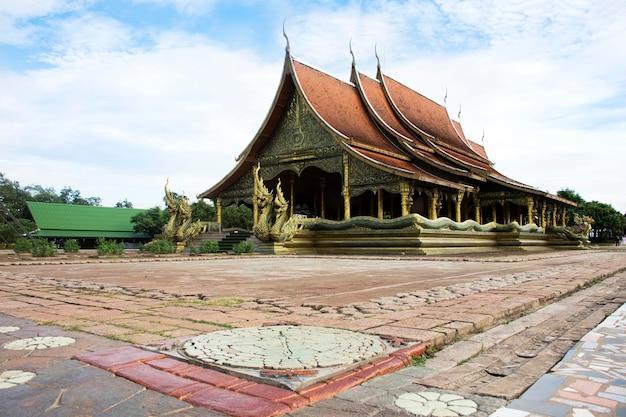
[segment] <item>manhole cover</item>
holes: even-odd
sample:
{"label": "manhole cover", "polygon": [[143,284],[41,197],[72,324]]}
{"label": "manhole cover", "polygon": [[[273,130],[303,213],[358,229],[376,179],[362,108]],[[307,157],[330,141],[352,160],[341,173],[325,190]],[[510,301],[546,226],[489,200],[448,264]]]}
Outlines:
{"label": "manhole cover", "polygon": [[347,365],[369,359],[384,353],[387,348],[384,342],[378,337],[340,329],[305,326],[270,326],[262,327],[237,329],[214,332],[195,337],[186,342],[182,347],[183,353],[192,358],[212,364],[257,369],[300,369],[321,368]]}
{"label": "manhole cover", "polygon": [[59,336],[39,336],[30,338],[16,340],[5,344],[3,348],[11,350],[38,350],[66,346],[75,342],[74,338]]}

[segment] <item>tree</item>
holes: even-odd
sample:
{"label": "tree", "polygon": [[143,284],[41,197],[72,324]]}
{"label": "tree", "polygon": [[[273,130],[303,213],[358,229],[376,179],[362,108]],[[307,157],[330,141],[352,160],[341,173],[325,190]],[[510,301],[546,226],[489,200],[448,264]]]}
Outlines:
{"label": "tree", "polygon": [[192,220],[194,221],[198,220],[203,221],[215,221],[215,209],[213,205],[208,203],[201,199],[191,204],[192,214]]}
{"label": "tree", "polygon": [[222,212],[222,224],[224,228],[231,228],[236,227],[243,228],[249,230],[252,228],[252,210],[248,207],[242,204],[243,205],[231,205],[224,208]]}
{"label": "tree", "polygon": [[27,208],[26,203],[29,197],[29,193],[23,189],[21,187],[18,181],[11,181],[10,179],[6,178],[4,174],[0,172],[0,205],[12,215],[17,218],[25,218],[32,219],[32,218]]}
{"label": "tree", "polygon": [[135,232],[140,233],[144,233],[151,236],[154,236],[161,233],[164,226],[167,222],[169,218],[169,214],[166,209],[165,211],[158,207],[154,207],[144,211],[132,217],[131,220]]}
{"label": "tree", "polygon": [[557,194],[560,197],[565,198],[576,203],[580,205],[584,203],[585,203],[585,201],[577,192],[572,189],[568,188],[565,188],[565,189],[558,191]]}
{"label": "tree", "polygon": [[582,211],[584,215],[588,215],[594,219],[593,230],[592,234],[595,240],[602,242],[615,239],[617,237],[622,236],[624,229],[624,216],[618,211],[613,208],[612,205],[595,201],[587,202],[582,205]]}
{"label": "tree", "polygon": [[133,206],[132,202],[131,202],[126,199],[122,200],[124,201],[118,201],[115,206],[115,207],[120,208],[133,208]]}
{"label": "tree", "polygon": [[604,241],[611,240],[618,236],[622,236],[624,232],[625,222],[625,217],[609,204],[603,203],[596,201],[587,202],[582,196],[572,189],[568,188],[556,192],[558,196],[568,199],[577,203],[578,207],[569,209],[568,211],[570,215],[574,213],[583,216],[589,216],[594,219],[594,223],[591,235],[594,241]]}

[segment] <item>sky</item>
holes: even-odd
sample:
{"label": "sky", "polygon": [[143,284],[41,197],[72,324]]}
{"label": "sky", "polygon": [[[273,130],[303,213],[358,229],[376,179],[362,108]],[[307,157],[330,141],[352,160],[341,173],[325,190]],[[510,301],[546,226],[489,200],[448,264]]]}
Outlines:
{"label": "sky", "polygon": [[351,39],[359,70],[374,77],[376,44],[385,73],[442,104],[447,89],[447,111],[456,118],[460,109],[465,133],[479,143],[482,137],[489,156],[501,173],[552,193],[569,186],[588,200],[600,200],[626,213],[626,24],[626,2],[608,0],[555,2],[539,0],[298,1],[274,0],[0,0],[0,172],[24,185],[71,186],[86,196],[101,196],[105,206],[126,198],[140,208],[162,205],[163,185],[169,177],[171,188],[192,198],[221,179],[235,165],[235,157],[247,146],[266,116],[278,85],[285,53],[281,27],[285,19],[293,56],[348,81],[351,61],[348,46]]}

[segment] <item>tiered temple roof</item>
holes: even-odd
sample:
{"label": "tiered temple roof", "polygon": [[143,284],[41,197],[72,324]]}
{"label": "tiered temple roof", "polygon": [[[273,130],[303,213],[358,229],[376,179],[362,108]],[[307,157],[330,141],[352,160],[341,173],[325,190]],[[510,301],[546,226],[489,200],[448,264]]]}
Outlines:
{"label": "tiered temple roof", "polygon": [[574,203],[509,178],[495,170],[483,146],[467,138],[459,121],[451,119],[446,108],[383,73],[379,63],[376,80],[358,72],[353,60],[351,82],[343,81],[293,58],[288,48],[282,78],[272,106],[260,130],[238,159],[238,164],[228,175],[212,188],[200,194],[200,198],[214,198],[231,185],[255,163],[256,157],[271,137],[285,110],[292,95],[296,92],[302,97],[319,120],[337,139],[340,146],[350,155],[378,168],[423,183],[429,183],[459,190],[471,191],[488,184],[527,193],[568,204]]}

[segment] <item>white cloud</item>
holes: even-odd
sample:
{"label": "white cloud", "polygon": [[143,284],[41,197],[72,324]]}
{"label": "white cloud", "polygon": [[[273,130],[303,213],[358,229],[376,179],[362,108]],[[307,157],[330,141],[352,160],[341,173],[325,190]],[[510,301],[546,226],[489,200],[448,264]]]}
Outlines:
{"label": "white cloud", "polygon": [[[81,189],[84,193],[104,196],[106,205],[126,196],[138,206],[160,204],[162,183],[168,175],[174,187],[193,196],[219,180],[234,165],[234,159],[252,138],[269,107],[280,75],[282,61],[264,62],[250,51],[233,50],[200,37],[187,37],[182,34],[170,33],[160,37],[153,48],[146,50],[107,52],[90,52],[66,61],[58,60],[54,68],[32,71],[22,74],[8,73],[0,74],[0,143],[9,162],[1,163],[8,175],[22,181],[43,183],[58,187],[69,185]],[[135,178],[161,178],[148,186],[134,186]]]}
{"label": "white cloud", "polygon": [[148,3],[163,6],[169,6],[173,7],[179,12],[187,14],[204,14],[211,10],[213,6],[217,3],[217,0],[133,0],[137,3]]}
{"label": "white cloud", "polygon": [[360,8],[354,3],[331,10],[314,10],[298,17],[292,36],[292,50],[308,62],[323,66],[346,78],[349,68],[348,41],[352,37],[359,67],[374,75],[373,45],[376,41],[383,58],[383,68],[386,73],[439,102],[443,102],[444,90],[448,88],[448,106],[451,116],[456,117],[459,105],[463,105],[462,120],[467,134],[478,141],[485,128],[487,151],[499,170],[516,179],[553,192],[565,187],[576,188],[585,198],[609,202],[626,212],[626,195],[615,191],[626,188],[626,179],[619,171],[626,149],[624,134],[626,115],[626,55],[618,53],[626,36],[626,6],[613,2],[573,2],[565,8],[555,3],[531,0],[512,2],[452,1],[440,0],[441,11],[433,10],[422,2],[376,3]]}
{"label": "white cloud", "polygon": [[[456,116],[459,103],[463,103],[463,125],[470,136],[478,139],[485,128],[487,151],[503,174],[553,192],[563,187],[573,187],[586,198],[609,202],[626,211],[625,179],[620,172],[626,150],[623,133],[626,127],[626,55],[618,53],[626,36],[626,9],[612,2],[570,3],[567,9],[545,2],[452,2],[441,0],[437,5],[422,1],[394,2],[352,2],[344,6],[314,5],[305,10],[294,10],[286,24],[295,56],[347,79],[350,62],[347,43],[352,36],[359,67],[374,75],[373,45],[377,41],[385,72],[440,102],[447,85],[450,113]],[[160,203],[162,182],[169,175],[174,188],[193,196],[219,180],[234,165],[234,159],[252,138],[268,110],[280,75],[282,61],[262,59],[259,51],[237,49],[196,34],[172,31],[158,34],[147,47],[138,45],[137,37],[147,35],[107,17],[84,13],[52,24],[56,31],[49,68],[18,73],[6,71],[0,74],[0,145],[4,151],[0,165],[10,178],[60,187],[66,184],[82,190],[84,194],[104,196],[106,205],[127,197],[139,207]],[[279,26],[275,28],[276,44],[263,47],[276,48],[282,43]]]}
{"label": "white cloud", "polygon": [[40,28],[29,20],[35,18],[42,18],[61,13],[80,10],[84,7],[86,0],[19,0],[15,1],[9,0],[0,0],[0,44],[23,45],[30,43],[33,41]]}

